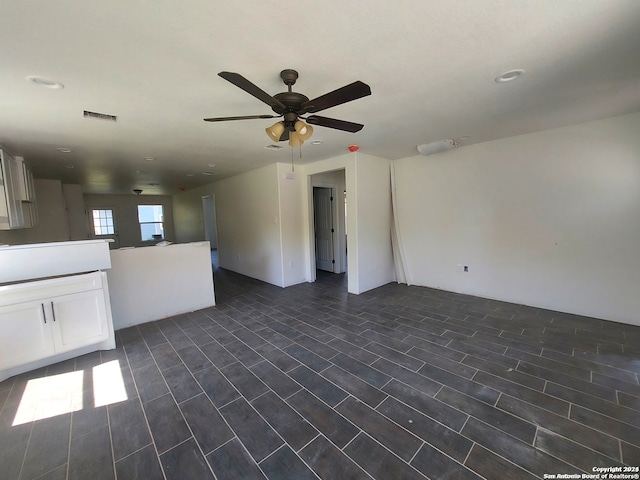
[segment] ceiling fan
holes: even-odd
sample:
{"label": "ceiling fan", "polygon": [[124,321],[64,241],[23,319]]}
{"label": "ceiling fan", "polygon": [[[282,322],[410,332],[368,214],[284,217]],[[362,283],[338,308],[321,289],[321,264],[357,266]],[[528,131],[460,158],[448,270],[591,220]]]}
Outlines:
{"label": "ceiling fan", "polygon": [[284,119],[265,129],[272,141],[289,141],[290,146],[299,146],[313,134],[313,125],[331,128],[354,133],[360,131],[365,125],[316,115],[302,116],[311,114],[370,95],[372,91],[368,85],[360,81],[356,81],[312,100],[303,94],[292,91],[292,87],[298,78],[298,72],[291,69],[281,71],[280,76],[284,83],[288,87],[288,91],[271,96],[238,73],[222,71],[218,75],[270,106],[277,115],[259,115],[205,118],[204,121],[211,122],[252,119],[264,119],[281,117]]}

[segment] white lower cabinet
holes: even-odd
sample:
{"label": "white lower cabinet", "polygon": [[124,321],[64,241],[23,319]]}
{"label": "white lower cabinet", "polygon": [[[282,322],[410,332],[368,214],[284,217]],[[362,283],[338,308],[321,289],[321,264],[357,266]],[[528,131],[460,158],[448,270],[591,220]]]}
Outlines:
{"label": "white lower cabinet", "polygon": [[101,289],[57,297],[50,300],[53,322],[51,322],[54,346],[56,354],[81,347],[91,343],[98,343],[107,339],[109,335],[104,296]]}
{"label": "white lower cabinet", "polygon": [[86,274],[39,281],[0,286],[0,379],[16,373],[12,369],[41,361],[35,367],[63,359],[63,353],[68,358],[73,357],[72,353],[89,346],[96,346],[92,350],[114,348],[115,344],[105,272],[94,272]]}
{"label": "white lower cabinet", "polygon": [[53,355],[55,351],[50,324],[46,323],[45,313],[43,303],[39,301],[33,301],[0,307],[0,358],[0,370],[16,366]]}

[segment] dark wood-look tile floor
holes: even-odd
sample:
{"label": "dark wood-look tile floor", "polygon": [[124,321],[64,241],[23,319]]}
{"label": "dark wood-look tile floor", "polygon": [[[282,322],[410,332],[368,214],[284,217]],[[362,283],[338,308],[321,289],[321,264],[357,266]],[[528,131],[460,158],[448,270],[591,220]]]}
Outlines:
{"label": "dark wood-look tile floor", "polygon": [[[218,306],[118,331],[116,350],[94,353],[0,382],[0,476],[4,479],[218,479],[296,479],[534,479],[549,474],[591,474],[594,467],[640,466],[640,327],[631,326],[418,287],[390,284],[359,296],[346,294],[345,276],[319,273],[318,282],[282,289],[220,269],[215,272]],[[13,425],[28,383],[41,377],[53,378],[82,371],[81,406],[41,419]],[[95,407],[96,366],[117,362],[127,398]]]}

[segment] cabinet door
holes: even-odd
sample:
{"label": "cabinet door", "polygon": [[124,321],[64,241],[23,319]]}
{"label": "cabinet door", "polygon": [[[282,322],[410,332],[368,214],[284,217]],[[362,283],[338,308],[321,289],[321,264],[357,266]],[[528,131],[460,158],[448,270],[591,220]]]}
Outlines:
{"label": "cabinet door", "polygon": [[8,368],[44,358],[53,354],[54,351],[49,320],[44,317],[44,304],[38,301],[11,305],[0,307],[0,370]]}
{"label": "cabinet door", "polygon": [[55,297],[49,300],[52,313],[51,322],[56,354],[59,353],[106,340],[109,336],[107,315],[103,290],[92,290],[79,293]]}

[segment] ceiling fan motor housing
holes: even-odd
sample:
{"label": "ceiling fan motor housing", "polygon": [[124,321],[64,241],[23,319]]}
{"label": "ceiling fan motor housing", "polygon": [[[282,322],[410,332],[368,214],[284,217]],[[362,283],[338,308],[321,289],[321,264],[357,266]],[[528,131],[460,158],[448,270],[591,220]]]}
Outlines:
{"label": "ceiling fan motor housing", "polygon": [[309,101],[308,97],[302,94],[295,92],[283,92],[273,96],[287,108],[284,110],[277,105],[272,107],[273,111],[279,114],[285,114],[288,112],[293,112],[297,114],[302,114],[304,113],[301,108],[303,104]]}

